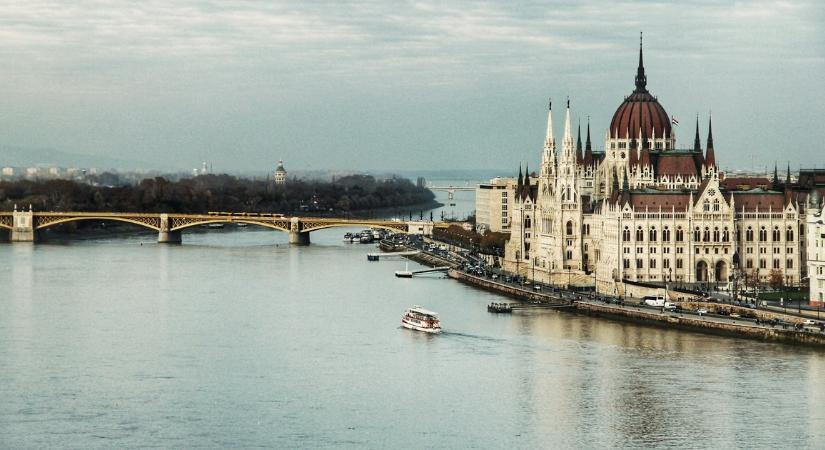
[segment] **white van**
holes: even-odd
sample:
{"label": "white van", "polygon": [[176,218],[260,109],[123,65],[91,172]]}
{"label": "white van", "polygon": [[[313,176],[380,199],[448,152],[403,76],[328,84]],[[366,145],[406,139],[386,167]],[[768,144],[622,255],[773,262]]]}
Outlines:
{"label": "white van", "polygon": [[642,298],[643,304],[650,306],[659,307],[664,307],[666,303],[664,296],[646,296]]}

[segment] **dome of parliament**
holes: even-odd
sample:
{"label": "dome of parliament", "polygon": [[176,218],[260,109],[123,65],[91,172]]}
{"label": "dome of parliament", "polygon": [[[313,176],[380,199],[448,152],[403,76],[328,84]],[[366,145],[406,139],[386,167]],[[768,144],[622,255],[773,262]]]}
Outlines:
{"label": "dome of parliament", "polygon": [[609,132],[611,138],[627,139],[638,138],[640,131],[649,138],[655,132],[654,138],[671,138],[671,121],[666,111],[656,98],[646,90],[646,76],[644,71],[642,49],[640,41],[639,64],[635,80],[636,88],[630,96],[626,97],[624,101],[615,112],[611,121]]}

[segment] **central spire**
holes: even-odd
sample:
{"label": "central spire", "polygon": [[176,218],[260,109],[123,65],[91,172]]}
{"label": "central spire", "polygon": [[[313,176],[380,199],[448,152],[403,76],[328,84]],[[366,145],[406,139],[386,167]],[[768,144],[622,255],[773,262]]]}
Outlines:
{"label": "central spire", "polygon": [[643,64],[642,34],[640,31],[640,33],[639,63],[635,80],[636,88],[636,92],[646,92],[646,77]]}

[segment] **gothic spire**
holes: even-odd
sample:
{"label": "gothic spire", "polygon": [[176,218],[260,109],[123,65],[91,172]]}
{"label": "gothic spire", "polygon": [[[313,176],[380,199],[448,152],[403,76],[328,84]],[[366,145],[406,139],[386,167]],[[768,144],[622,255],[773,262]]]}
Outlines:
{"label": "gothic spire", "polygon": [[646,92],[646,77],[644,68],[643,63],[642,38],[642,34],[640,31],[639,64],[637,70],[637,74],[635,78],[636,92]]}
{"label": "gothic spire", "polygon": [[521,164],[520,163],[519,169],[519,173],[517,183],[517,191],[521,192],[520,191],[523,184],[523,177]]}
{"label": "gothic spire", "polygon": [[581,152],[582,150],[581,130],[580,121],[579,122],[577,132],[577,141],[576,146],[577,152]]}
{"label": "gothic spire", "polygon": [[581,163],[583,159],[582,143],[581,136],[581,130],[580,121],[579,121],[577,133],[576,154],[576,159],[578,163]]}
{"label": "gothic spire", "polygon": [[697,113],[696,120],[696,128],[694,142],[694,151],[697,152],[701,151],[701,144],[698,123],[699,117]]}
{"label": "gothic spire", "polygon": [[591,141],[590,132],[590,128],[589,117],[588,115],[587,124],[587,129],[586,142],[585,147],[586,151],[592,151]]}
{"label": "gothic spire", "polygon": [[709,115],[709,124],[707,146],[705,160],[707,167],[716,166],[715,161],[715,154],[713,146],[712,129],[712,120]]}
{"label": "gothic spire", "polygon": [[564,133],[563,142],[563,146],[564,158],[568,161],[575,157],[573,144],[572,133],[572,128],[570,112],[570,102],[568,97],[565,119]]}
{"label": "gothic spire", "polygon": [[786,182],[786,186],[790,186],[791,182],[791,178],[790,165],[788,161],[787,169]]}
{"label": "gothic spire", "polygon": [[548,105],[548,115],[546,135],[546,146],[553,142],[553,136],[552,113],[552,101],[550,98]]}

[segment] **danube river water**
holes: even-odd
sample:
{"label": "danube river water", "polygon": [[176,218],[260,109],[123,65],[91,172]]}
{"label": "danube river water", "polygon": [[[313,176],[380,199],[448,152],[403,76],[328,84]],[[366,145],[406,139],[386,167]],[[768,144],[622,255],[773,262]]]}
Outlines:
{"label": "danube river water", "polygon": [[[497,315],[486,313],[487,302],[506,300],[441,277],[398,279],[392,275],[405,261],[368,262],[364,254],[373,247],[341,242],[342,229],[315,232],[311,247],[289,247],[286,234],[251,227],[247,229],[184,233],[184,245],[158,245],[151,233],[0,246],[0,448],[258,447],[279,448],[567,448],[572,447],[825,448],[825,351],[651,328],[546,310]],[[418,303],[441,313],[445,332],[434,337],[398,327],[404,309]]]}

